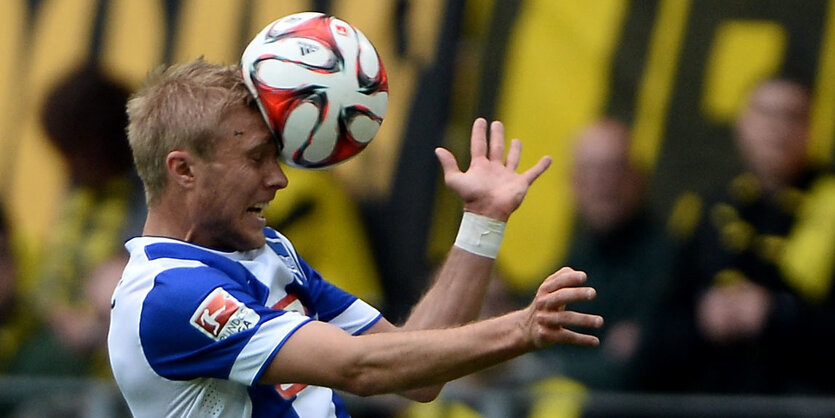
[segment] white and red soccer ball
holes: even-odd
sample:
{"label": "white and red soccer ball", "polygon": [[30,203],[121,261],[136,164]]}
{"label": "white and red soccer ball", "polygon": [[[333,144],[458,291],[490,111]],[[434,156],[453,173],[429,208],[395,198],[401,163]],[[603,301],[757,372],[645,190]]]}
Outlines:
{"label": "white and red soccer ball", "polygon": [[245,83],[256,98],[264,118],[280,143],[282,161],[291,166],[309,169],[326,169],[357,155],[374,138],[384,118],[388,102],[388,81],[382,61],[375,49],[363,33],[345,21],[318,12],[303,12],[283,17],[266,26],[250,43],[242,55],[241,64]]}

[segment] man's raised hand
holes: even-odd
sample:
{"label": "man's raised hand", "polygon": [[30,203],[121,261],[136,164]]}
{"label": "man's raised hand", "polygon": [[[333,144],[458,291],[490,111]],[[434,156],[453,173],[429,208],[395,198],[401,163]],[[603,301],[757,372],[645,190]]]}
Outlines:
{"label": "man's raised hand", "polygon": [[495,121],[491,123],[489,146],[487,139],[487,121],[479,117],[473,124],[470,144],[471,160],[468,169],[462,172],[459,168],[455,157],[450,151],[439,147],[435,151],[443,170],[446,185],[463,200],[464,210],[501,221],[507,221],[511,213],[517,209],[523,200],[531,184],[550,166],[551,157],[545,155],[532,167],[521,173],[517,173],[521,155],[521,141],[513,139],[510,144],[510,148],[505,159],[504,128],[501,122]]}

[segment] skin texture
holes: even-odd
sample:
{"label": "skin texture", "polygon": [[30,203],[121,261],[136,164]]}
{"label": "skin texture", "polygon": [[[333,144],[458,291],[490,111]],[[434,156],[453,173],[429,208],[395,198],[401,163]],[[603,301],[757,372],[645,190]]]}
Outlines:
{"label": "skin texture", "polygon": [[169,153],[167,160],[169,186],[166,190],[167,197],[158,205],[149,210],[149,217],[144,231],[144,235],[157,235],[173,237],[208,247],[229,251],[255,249],[265,244],[263,229],[266,223],[258,204],[266,204],[273,200],[277,191],[287,186],[288,181],[277,161],[278,151],[276,145],[259,114],[245,107],[238,107],[229,112],[221,122],[218,142],[212,161],[205,161],[185,150],[176,150]]}
{"label": "skin texture", "polygon": [[[579,286],[587,279],[584,273],[565,268],[545,280],[533,302],[527,308],[496,318],[456,328],[449,327],[468,323],[477,317],[489,281],[493,260],[453,247],[435,282],[400,328],[383,319],[361,337],[351,337],[324,324],[309,324],[298,331],[282,349],[263,378],[262,382],[309,381],[317,379],[317,383],[363,395],[397,391],[414,400],[427,401],[434,399],[445,382],[510,359],[524,353],[559,343],[593,346],[600,343],[596,337],[571,331],[564,326],[599,327],[602,323],[602,317],[567,311],[566,304],[594,298],[594,289]],[[466,171],[460,171],[451,153],[444,149],[435,150],[443,168],[446,184],[463,199],[466,210],[505,221],[520,204],[530,186],[551,162],[548,156],[521,174],[516,173],[521,152],[521,141],[513,140],[504,162],[504,128],[498,121],[491,126],[488,146],[486,120],[475,120],[471,137],[471,163]],[[324,352],[314,357],[299,358],[312,350]],[[333,344],[320,345],[321,340],[338,341]],[[322,358],[334,363],[322,364]]]}

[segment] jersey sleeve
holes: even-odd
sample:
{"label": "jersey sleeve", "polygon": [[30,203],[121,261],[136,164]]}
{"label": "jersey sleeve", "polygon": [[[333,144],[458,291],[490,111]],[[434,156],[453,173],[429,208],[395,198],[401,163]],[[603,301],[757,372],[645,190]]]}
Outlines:
{"label": "jersey sleeve", "polygon": [[268,228],[265,232],[268,239],[268,244],[280,257],[287,257],[294,265],[293,270],[297,269],[304,279],[287,286],[288,290],[304,298],[304,305],[312,309],[318,320],[334,325],[353,335],[360,335],[382,318],[380,312],[369,304],[353,295],[343,290],[324,279],[321,274],[309,265],[297,252],[290,241],[276,231]]}
{"label": "jersey sleeve", "polygon": [[204,377],[226,379],[248,385],[256,383],[277,352],[288,338],[310,319],[300,314],[268,308],[258,301],[240,284],[219,271],[209,267],[168,269],[157,276],[153,287],[144,300],[140,317],[139,331],[142,348],[151,367],[162,377],[173,380],[187,380]]}
{"label": "jersey sleeve", "polygon": [[320,273],[307,264],[303,258],[299,257],[300,266],[307,279],[308,290],[312,304],[320,320],[336,326],[353,335],[361,334],[375,323],[382,317],[379,311],[367,303],[335,286],[323,278]]}

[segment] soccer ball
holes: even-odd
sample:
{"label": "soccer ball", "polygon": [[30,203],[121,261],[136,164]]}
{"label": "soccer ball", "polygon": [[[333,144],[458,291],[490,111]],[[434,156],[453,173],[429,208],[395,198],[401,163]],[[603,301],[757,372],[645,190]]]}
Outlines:
{"label": "soccer ball", "polygon": [[376,135],[384,118],[388,102],[388,80],[382,61],[375,49],[363,33],[345,21],[318,12],[303,12],[283,17],[267,25],[249,44],[242,55],[241,64],[245,83],[255,97],[263,116],[279,143],[281,160],[291,166],[308,169],[325,169],[345,161],[363,150]]}

